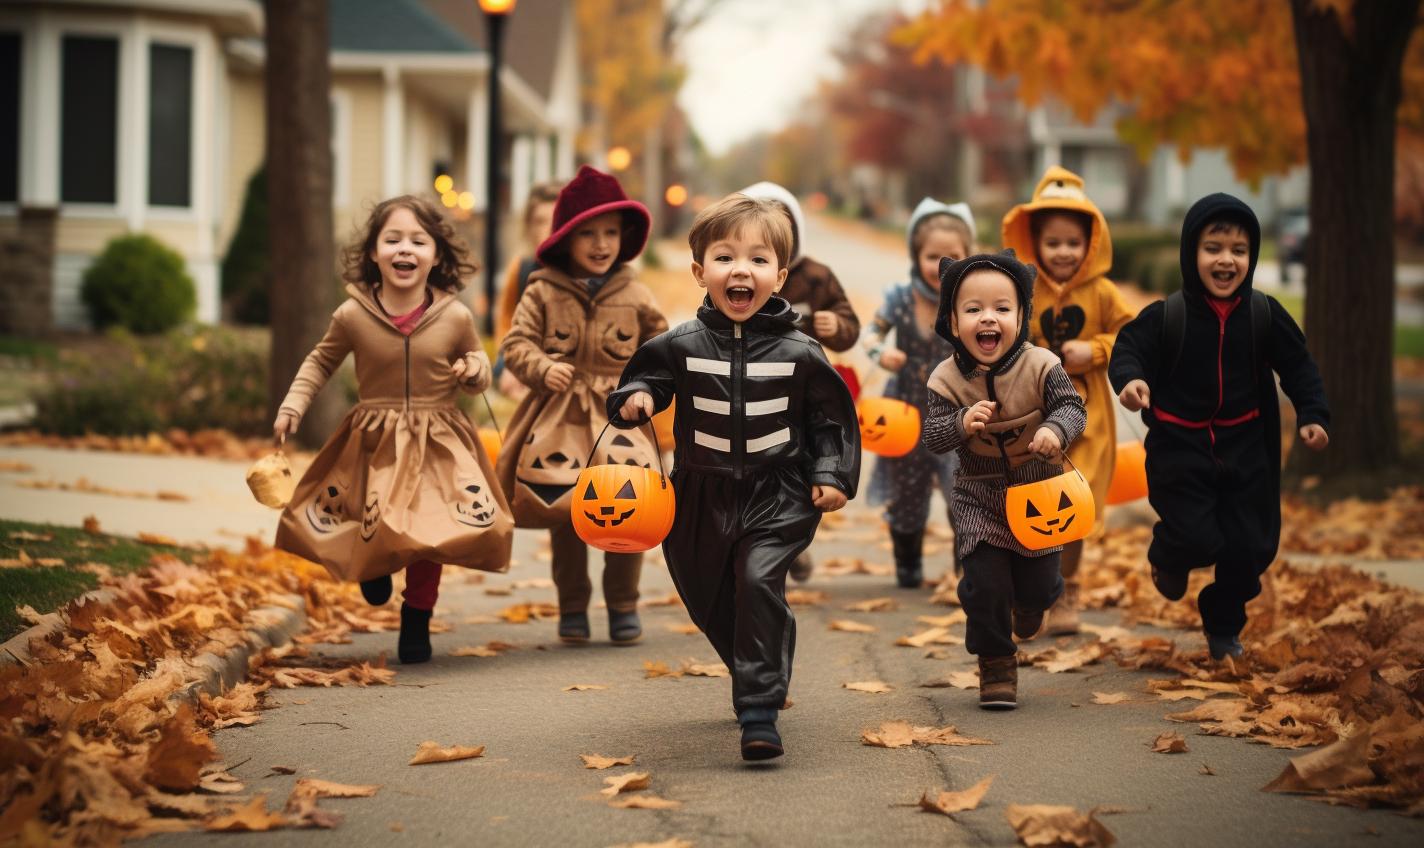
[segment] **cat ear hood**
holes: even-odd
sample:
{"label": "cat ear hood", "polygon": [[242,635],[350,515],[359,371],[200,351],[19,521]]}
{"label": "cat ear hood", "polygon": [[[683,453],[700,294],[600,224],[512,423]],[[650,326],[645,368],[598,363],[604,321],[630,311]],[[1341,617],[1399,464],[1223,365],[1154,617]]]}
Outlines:
{"label": "cat ear hood", "polygon": [[993,270],[1005,274],[1013,281],[1018,297],[1020,316],[1018,332],[1008,354],[990,369],[995,372],[1007,369],[1018,357],[1017,353],[1028,340],[1035,279],[1038,271],[1034,265],[1020,262],[1011,248],[997,254],[979,254],[955,262],[946,257],[940,263],[941,298],[934,331],[953,346],[960,368],[966,372],[974,369],[978,364],[966,347],[953,332],[951,319],[953,315],[956,295],[963,281],[969,273],[978,270]]}

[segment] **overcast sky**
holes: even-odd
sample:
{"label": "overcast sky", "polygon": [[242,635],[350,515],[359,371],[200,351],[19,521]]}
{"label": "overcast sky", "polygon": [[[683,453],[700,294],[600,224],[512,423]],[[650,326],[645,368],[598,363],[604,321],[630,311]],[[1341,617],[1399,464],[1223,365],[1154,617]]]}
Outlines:
{"label": "overcast sky", "polygon": [[839,66],[830,51],[862,17],[874,11],[899,9],[912,13],[924,9],[931,0],[723,0],[705,21],[684,38],[682,52],[688,75],[678,99],[696,132],[714,155],[759,132],[778,129],[790,119],[801,102],[816,89],[819,79],[836,77]]}

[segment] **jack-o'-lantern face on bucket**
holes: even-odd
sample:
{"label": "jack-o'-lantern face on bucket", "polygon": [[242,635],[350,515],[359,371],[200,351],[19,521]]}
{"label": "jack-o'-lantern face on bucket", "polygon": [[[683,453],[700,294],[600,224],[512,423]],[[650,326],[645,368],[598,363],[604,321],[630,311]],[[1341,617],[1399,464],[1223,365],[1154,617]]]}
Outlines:
{"label": "jack-o'-lantern face on bucket", "polygon": [[612,464],[588,468],[581,474],[573,498],[570,515],[574,529],[583,541],[604,551],[623,552],[645,551],[662,542],[671,527],[675,511],[674,491],[661,471],[628,464]]}
{"label": "jack-o'-lantern face on bucket", "polygon": [[1037,482],[1011,486],[1006,493],[1006,509],[1008,522],[1016,539],[1029,550],[1039,550],[1086,538],[1095,520],[1095,509],[1092,494],[1082,473],[1073,468],[1066,473]]}
{"label": "jack-o'-lantern face on bucket", "polygon": [[892,457],[902,456],[912,450],[919,440],[920,432],[920,416],[916,408],[901,401],[888,398],[866,398],[857,406],[859,428],[864,448],[878,455]]}
{"label": "jack-o'-lantern face on bucket", "polygon": [[491,526],[494,522],[497,512],[497,506],[489,484],[481,478],[471,478],[457,482],[457,500],[451,504],[451,515],[457,523],[471,527],[482,528]]}
{"label": "jack-o'-lantern face on bucket", "polygon": [[347,520],[342,497],[344,493],[343,488],[333,483],[329,483],[319,488],[316,494],[306,507],[305,512],[309,524],[314,531],[323,534],[334,532],[340,524]]}
{"label": "jack-o'-lantern face on bucket", "polygon": [[617,527],[633,516],[636,511],[637,498],[631,480],[625,480],[611,501],[603,501],[595,489],[593,481],[589,480],[581,501],[581,508],[587,518],[599,527]]}

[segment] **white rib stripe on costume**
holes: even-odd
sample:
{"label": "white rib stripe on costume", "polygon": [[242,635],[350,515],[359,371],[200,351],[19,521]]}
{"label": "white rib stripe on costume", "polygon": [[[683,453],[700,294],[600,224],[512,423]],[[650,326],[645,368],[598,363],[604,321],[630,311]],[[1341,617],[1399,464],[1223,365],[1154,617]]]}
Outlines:
{"label": "white rib stripe on costume", "polygon": [[692,357],[687,357],[686,366],[689,371],[725,376],[731,376],[731,363],[727,361],[716,360]]}
{"label": "white rib stripe on costume", "polygon": [[730,402],[726,401],[721,401],[705,398],[698,396],[693,396],[693,407],[698,410],[724,415],[729,415],[731,410]]}
{"label": "white rib stripe on costume", "polygon": [[759,438],[746,441],[746,448],[749,453],[759,452],[790,441],[792,436],[789,428],[784,428],[780,430]]}
{"label": "white rib stripe on costume", "polygon": [[745,404],[745,411],[748,416],[768,414],[787,410],[789,406],[789,398],[782,397],[769,400],[749,402]]}
{"label": "white rib stripe on costume", "polygon": [[731,441],[728,439],[715,437],[698,430],[694,430],[694,441],[698,444],[717,450],[724,452],[731,452]]}
{"label": "white rib stripe on costume", "polygon": [[[753,377],[793,376],[796,362],[753,362],[746,365],[746,376]],[[731,363],[725,363],[728,367]]]}

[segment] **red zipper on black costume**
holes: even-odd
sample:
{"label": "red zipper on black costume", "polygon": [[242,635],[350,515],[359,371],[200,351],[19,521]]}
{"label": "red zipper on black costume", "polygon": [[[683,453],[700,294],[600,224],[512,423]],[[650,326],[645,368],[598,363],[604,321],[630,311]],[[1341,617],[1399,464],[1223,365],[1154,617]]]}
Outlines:
{"label": "red zipper on black costume", "polygon": [[1218,316],[1219,326],[1217,374],[1218,378],[1218,403],[1210,418],[1203,421],[1192,421],[1170,414],[1159,408],[1153,410],[1154,416],[1160,420],[1193,429],[1207,429],[1213,459],[1224,467],[1224,463],[1215,455],[1215,426],[1233,426],[1260,417],[1259,407],[1243,415],[1230,419],[1221,419],[1217,418],[1224,403],[1224,389],[1223,362],[1224,340],[1227,320],[1234,310],[1241,302],[1241,298],[1237,297],[1224,312],[1217,309],[1214,302],[1207,303]]}

